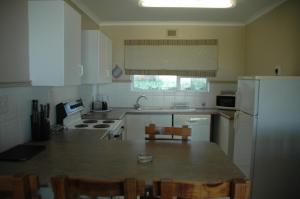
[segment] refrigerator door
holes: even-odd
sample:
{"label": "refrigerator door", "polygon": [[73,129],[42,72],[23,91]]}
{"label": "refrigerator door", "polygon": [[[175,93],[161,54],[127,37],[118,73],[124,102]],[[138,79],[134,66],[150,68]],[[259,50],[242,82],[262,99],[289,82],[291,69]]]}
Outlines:
{"label": "refrigerator door", "polygon": [[254,141],[254,135],[256,128],[257,117],[255,116],[250,115],[243,112],[237,111],[235,115],[235,122],[234,126],[235,130],[234,139],[234,145],[233,160],[236,165],[242,170],[247,177],[250,177],[250,170],[252,157],[252,153]]}
{"label": "refrigerator door", "polygon": [[257,115],[258,113],[258,100],[259,84],[259,80],[253,80],[238,80],[237,97],[237,109],[248,114],[253,115]]}
{"label": "refrigerator door", "polygon": [[261,80],[260,84],[259,105],[259,113],[257,123],[255,153],[252,178],[252,199],[263,199],[270,198],[272,199],[299,198],[299,184],[300,174],[299,170],[300,166],[300,96],[300,80]]}

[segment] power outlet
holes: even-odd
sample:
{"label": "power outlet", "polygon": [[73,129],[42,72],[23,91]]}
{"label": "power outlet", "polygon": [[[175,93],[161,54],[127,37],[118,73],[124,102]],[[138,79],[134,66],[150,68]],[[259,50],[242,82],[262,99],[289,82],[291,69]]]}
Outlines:
{"label": "power outlet", "polygon": [[281,75],[281,66],[279,65],[277,65],[274,67],[274,71],[275,75]]}
{"label": "power outlet", "polygon": [[5,114],[8,112],[8,96],[6,95],[2,95],[4,96],[0,96],[0,115]]}

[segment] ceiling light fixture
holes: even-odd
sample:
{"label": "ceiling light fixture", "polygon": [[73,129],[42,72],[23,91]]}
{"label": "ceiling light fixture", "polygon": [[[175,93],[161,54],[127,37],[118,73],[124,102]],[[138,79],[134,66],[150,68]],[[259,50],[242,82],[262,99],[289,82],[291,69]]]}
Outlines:
{"label": "ceiling light fixture", "polygon": [[235,1],[237,0],[139,0],[139,6],[144,7],[173,7],[192,8],[230,8],[235,6],[236,2]]}

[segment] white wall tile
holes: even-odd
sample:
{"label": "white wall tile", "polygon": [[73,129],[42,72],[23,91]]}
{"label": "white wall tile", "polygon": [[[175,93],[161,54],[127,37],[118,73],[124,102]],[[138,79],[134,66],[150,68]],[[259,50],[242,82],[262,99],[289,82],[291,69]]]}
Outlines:
{"label": "white wall tile", "polygon": [[14,119],[16,120],[6,121],[6,122],[1,124],[1,141],[2,139],[1,146],[1,151],[4,150],[6,150],[18,144],[23,143],[23,142],[22,138],[25,136],[21,135],[25,133],[23,133],[23,129],[21,129],[20,121],[18,119]]}
{"label": "white wall tile", "polygon": [[223,90],[236,90],[236,84],[227,83],[223,84],[215,83],[217,84],[210,84],[210,92],[195,92],[173,91],[151,92],[137,92],[131,90],[131,86],[129,82],[124,82],[120,83],[115,83],[103,85],[99,85],[99,93],[110,96],[111,102],[111,107],[132,107],[136,100],[138,96],[143,94],[147,96],[148,101],[143,104],[145,106],[158,106],[169,107],[174,105],[174,103],[187,103],[192,106],[202,107],[202,104],[205,104],[205,107],[210,108],[215,107],[215,101],[216,95],[220,93]]}
{"label": "white wall tile", "polygon": [[84,103],[87,104],[91,102],[92,97],[93,89],[92,85],[84,85],[86,86],[56,87],[24,87],[4,88],[0,88],[0,96],[1,102],[7,98],[6,105],[0,112],[0,152],[21,143],[28,142],[31,138],[31,126],[30,122],[31,108],[31,103],[32,99],[37,99],[40,104],[50,103],[51,110],[50,111],[50,120],[51,124],[55,124],[55,105],[61,102],[82,98],[84,99]]}

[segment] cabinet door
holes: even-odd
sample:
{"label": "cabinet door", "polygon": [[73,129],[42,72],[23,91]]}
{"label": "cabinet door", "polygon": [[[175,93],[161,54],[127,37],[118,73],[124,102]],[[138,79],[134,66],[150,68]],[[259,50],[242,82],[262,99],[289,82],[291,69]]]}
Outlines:
{"label": "cabinet door", "polygon": [[101,33],[100,34],[100,74],[100,83],[108,83],[112,82],[111,70],[112,68],[112,45],[111,41],[105,34]]}
{"label": "cabinet door", "polygon": [[145,115],[127,115],[126,118],[126,139],[129,140],[144,140],[145,138],[144,131],[144,127],[145,129],[144,123],[146,120],[147,116]]}
{"label": "cabinet door", "polygon": [[64,2],[54,1],[28,1],[28,11],[29,33],[29,50],[30,78],[32,82],[32,85],[43,86],[62,86],[64,83],[64,13]]}
{"label": "cabinet door", "polygon": [[100,35],[98,30],[86,30],[82,31],[82,62],[84,69],[84,73],[82,77],[82,83],[87,84],[94,84],[99,83],[100,75],[100,57],[99,59],[100,53],[100,44],[99,40]]}
{"label": "cabinet door", "polygon": [[65,47],[64,51],[65,73],[65,85],[80,85],[81,83],[81,77],[83,74],[83,69],[81,63],[81,17],[79,13],[78,13],[72,8],[69,5],[65,4],[64,13],[65,11],[64,18],[64,31],[64,41]]}
{"label": "cabinet door", "polygon": [[81,17],[76,11],[63,1],[28,1],[29,42],[30,77],[32,81],[32,85],[43,86],[53,86],[78,85],[81,83],[81,79],[80,75],[82,70],[81,63]]}
{"label": "cabinet door", "polygon": [[158,126],[166,126],[164,127],[170,126],[171,128],[172,122],[172,118],[171,114],[128,114],[126,117],[126,132],[127,130],[126,136],[127,140],[145,140],[145,126],[149,125],[150,123],[154,123]]}
{"label": "cabinet door", "polygon": [[191,128],[191,140],[194,141],[210,141],[210,129],[211,119],[211,115],[183,115],[175,114],[174,117],[174,126],[177,127],[182,127],[182,125],[188,125],[189,128]]}
{"label": "cabinet door", "polygon": [[99,83],[103,83],[105,82],[104,79],[105,77],[104,72],[105,68],[104,68],[106,60],[105,59],[105,44],[106,46],[105,39],[105,35],[101,32],[99,32],[99,44],[100,42],[99,49],[99,59],[100,63],[99,68],[100,74]]}
{"label": "cabinet door", "polygon": [[107,75],[107,80],[108,84],[110,82],[112,82],[112,42],[107,36],[107,60],[108,58],[107,63],[107,69],[106,67],[107,73],[106,73]]}
{"label": "cabinet door", "polygon": [[234,140],[234,136],[233,121],[235,121],[222,116],[218,116],[218,118],[216,121],[216,125],[215,140],[216,142],[225,153],[226,154],[231,158],[232,158],[233,154]]}

